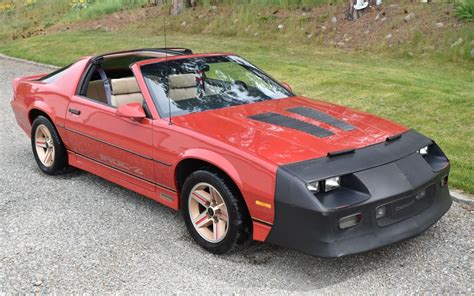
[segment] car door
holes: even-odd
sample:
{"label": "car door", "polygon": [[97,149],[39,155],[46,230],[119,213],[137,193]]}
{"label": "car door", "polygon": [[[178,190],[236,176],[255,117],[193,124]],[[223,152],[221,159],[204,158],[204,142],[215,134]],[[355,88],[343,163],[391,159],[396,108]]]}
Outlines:
{"label": "car door", "polygon": [[116,107],[79,95],[74,95],[71,99],[66,118],[66,128],[70,142],[72,143],[73,151],[77,154],[78,160],[81,159],[111,168],[117,177],[131,176],[126,180],[154,192],[154,175],[152,155],[152,120],[148,118],[138,121],[133,119],[121,117],[116,114]]}

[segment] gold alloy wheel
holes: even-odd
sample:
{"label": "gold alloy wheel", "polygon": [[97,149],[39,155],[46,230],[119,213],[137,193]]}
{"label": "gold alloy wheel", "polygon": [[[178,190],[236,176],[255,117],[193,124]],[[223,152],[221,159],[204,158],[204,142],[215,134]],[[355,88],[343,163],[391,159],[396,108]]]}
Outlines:
{"label": "gold alloy wheel", "polygon": [[225,203],[221,195],[216,188],[205,182],[199,183],[192,188],[188,201],[188,209],[191,220],[194,227],[201,237],[207,241],[213,243],[217,243],[223,240],[227,234],[229,222],[228,219],[228,211]]}
{"label": "gold alloy wheel", "polygon": [[45,125],[41,124],[37,128],[35,134],[35,144],[37,155],[42,164],[47,167],[51,167],[54,163],[55,153],[54,143],[52,138],[51,133]]}

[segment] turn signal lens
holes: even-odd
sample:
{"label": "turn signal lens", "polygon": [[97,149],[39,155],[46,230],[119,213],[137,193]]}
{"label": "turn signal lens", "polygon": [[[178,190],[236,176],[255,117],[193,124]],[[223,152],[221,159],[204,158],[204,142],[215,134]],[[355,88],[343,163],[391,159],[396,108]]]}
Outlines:
{"label": "turn signal lens", "polygon": [[426,190],[424,190],[420,191],[418,194],[417,192],[416,199],[418,200],[423,199],[426,195]]}
{"label": "turn signal lens", "polygon": [[339,228],[342,229],[346,229],[355,226],[360,223],[360,222],[362,218],[362,214],[360,213],[344,217],[339,220]]}
{"label": "turn signal lens", "polygon": [[256,200],[255,203],[256,205],[270,209],[272,208],[272,205],[268,203],[260,201],[261,200]]}
{"label": "turn signal lens", "polygon": [[325,191],[327,192],[338,188],[342,186],[341,185],[340,177],[334,177],[325,180]]}

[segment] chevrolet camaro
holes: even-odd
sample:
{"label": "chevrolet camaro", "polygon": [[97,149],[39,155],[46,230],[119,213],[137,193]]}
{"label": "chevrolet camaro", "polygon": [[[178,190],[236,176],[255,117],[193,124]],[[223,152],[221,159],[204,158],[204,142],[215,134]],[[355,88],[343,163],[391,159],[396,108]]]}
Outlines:
{"label": "chevrolet camaro", "polygon": [[235,250],[252,240],[265,242],[293,249],[316,256],[335,257],[363,252],[415,237],[439,220],[448,210],[452,202],[448,188],[449,160],[434,141],[414,130],[373,115],[323,101],[313,100],[294,94],[289,85],[278,81],[239,56],[225,53],[197,54],[185,48],[152,48],[126,51],[85,57],[52,73],[18,78],[13,81],[14,95],[11,104],[17,122],[31,139],[32,152],[40,170],[47,174],[60,174],[73,167],[92,173],[182,212],[188,232],[200,246],[213,253],[220,254]]}

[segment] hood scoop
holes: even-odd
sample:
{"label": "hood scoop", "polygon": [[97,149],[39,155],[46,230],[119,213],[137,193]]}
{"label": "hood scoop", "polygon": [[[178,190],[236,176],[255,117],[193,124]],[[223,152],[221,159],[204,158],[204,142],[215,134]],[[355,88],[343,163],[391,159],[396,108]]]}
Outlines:
{"label": "hood scoop", "polygon": [[330,115],[321,111],[306,107],[296,107],[294,108],[287,109],[287,111],[306,117],[312,119],[322,122],[345,131],[350,131],[355,129],[355,127]]}
{"label": "hood scoop", "polygon": [[330,131],[315,125],[294,118],[271,112],[264,113],[250,116],[247,117],[254,120],[288,128],[293,129],[307,133],[320,138],[328,137],[334,134]]}

